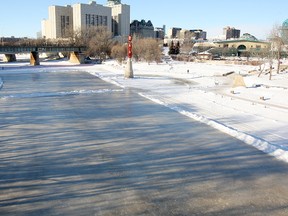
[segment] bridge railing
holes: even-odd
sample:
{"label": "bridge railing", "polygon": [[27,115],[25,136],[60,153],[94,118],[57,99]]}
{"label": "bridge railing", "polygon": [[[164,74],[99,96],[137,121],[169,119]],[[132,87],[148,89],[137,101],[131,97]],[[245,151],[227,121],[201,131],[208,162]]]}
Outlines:
{"label": "bridge railing", "polygon": [[27,53],[34,52],[56,52],[54,53],[61,52],[84,52],[88,49],[86,47],[76,46],[38,46],[40,47],[32,46],[0,46],[0,53],[5,54]]}

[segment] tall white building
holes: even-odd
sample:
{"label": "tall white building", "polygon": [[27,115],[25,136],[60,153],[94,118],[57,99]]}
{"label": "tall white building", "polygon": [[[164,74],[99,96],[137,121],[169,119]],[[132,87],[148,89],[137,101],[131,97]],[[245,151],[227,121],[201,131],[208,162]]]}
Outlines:
{"label": "tall white building", "polygon": [[112,31],[115,36],[128,36],[130,33],[130,7],[129,5],[119,4],[112,3],[108,1],[108,6],[111,7],[112,11]]}
{"label": "tall white building", "polygon": [[79,3],[73,5],[73,29],[76,31],[84,31],[90,27],[104,26],[108,28],[107,29],[111,30],[112,28],[112,15],[111,9],[112,8],[97,4],[96,3],[95,1],[91,1],[90,4],[83,4]]}
{"label": "tall white building", "polygon": [[120,0],[113,1],[109,0],[107,6],[99,5],[94,1],[90,1],[89,4],[78,3],[71,6],[51,6],[48,8],[49,14],[49,18],[42,21],[42,37],[49,39],[65,38],[73,31],[84,31],[91,27],[104,26],[113,33],[114,36],[126,36],[130,34],[130,5],[121,4]]}
{"label": "tall white building", "polygon": [[47,20],[43,20],[42,23],[42,37],[53,39],[59,38],[63,37],[73,30],[73,11],[72,6],[69,5],[65,6],[49,6],[48,11],[49,19]]}

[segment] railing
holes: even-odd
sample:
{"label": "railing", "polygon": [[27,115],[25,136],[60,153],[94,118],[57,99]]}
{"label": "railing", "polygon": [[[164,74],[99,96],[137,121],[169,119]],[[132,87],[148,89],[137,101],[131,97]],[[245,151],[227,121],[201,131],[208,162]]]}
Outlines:
{"label": "railing", "polygon": [[0,53],[5,54],[27,53],[34,52],[56,52],[54,53],[61,52],[85,52],[87,48],[86,47],[68,46],[38,46],[40,47],[32,46],[0,46]]}

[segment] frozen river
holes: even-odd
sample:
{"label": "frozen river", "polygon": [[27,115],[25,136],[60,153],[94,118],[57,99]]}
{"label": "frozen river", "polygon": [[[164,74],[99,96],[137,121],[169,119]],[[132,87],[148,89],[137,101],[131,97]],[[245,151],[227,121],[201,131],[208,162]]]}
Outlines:
{"label": "frozen river", "polygon": [[208,126],[192,120],[168,108],[156,104],[141,97],[132,90],[120,88],[104,82],[89,73],[71,72],[48,73],[0,74],[3,85],[0,94],[0,215],[147,215],[288,215],[288,169],[287,165],[239,141]]}

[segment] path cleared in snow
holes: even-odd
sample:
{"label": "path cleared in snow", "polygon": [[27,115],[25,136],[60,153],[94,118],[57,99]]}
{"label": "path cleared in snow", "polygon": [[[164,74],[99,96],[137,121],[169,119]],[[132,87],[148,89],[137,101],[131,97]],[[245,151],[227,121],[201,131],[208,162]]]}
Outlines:
{"label": "path cleared in snow", "polygon": [[[41,66],[33,67],[28,66],[29,63],[17,63],[9,64],[1,63],[3,74],[8,72],[12,74],[31,72],[36,73],[70,71],[83,71],[88,72],[106,81],[114,84],[122,88],[128,88],[132,89],[142,96],[154,101],[191,118],[209,125],[249,144],[283,161],[288,162],[288,81],[288,72],[285,71],[273,77],[272,82],[264,75],[258,78],[257,74],[251,74],[248,72],[257,70],[256,66],[236,65],[218,63],[185,63],[172,61],[168,63],[155,64],[141,63],[134,63],[133,67],[135,79],[124,79],[124,73],[125,65],[120,65],[114,61],[108,61],[101,65],[74,65],[66,61],[50,61],[46,62],[41,62]],[[247,87],[242,87],[232,88],[233,80],[233,75],[229,76],[222,76],[231,72],[243,75],[245,83]],[[0,80],[0,85],[5,85],[5,80]]]}

